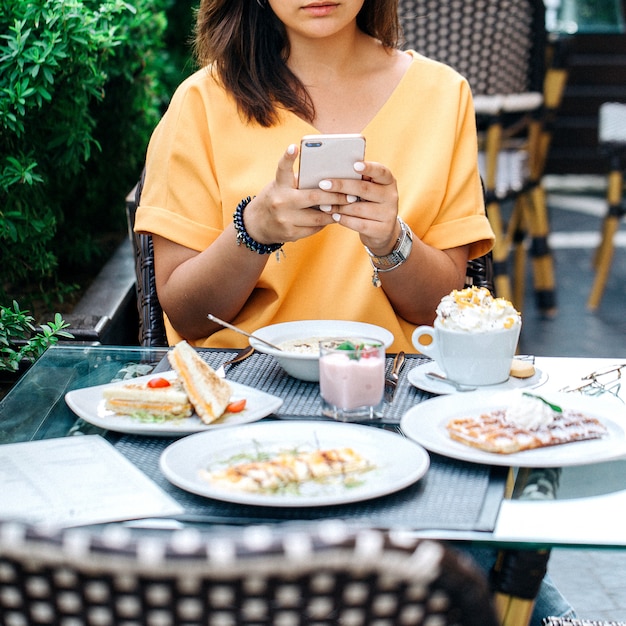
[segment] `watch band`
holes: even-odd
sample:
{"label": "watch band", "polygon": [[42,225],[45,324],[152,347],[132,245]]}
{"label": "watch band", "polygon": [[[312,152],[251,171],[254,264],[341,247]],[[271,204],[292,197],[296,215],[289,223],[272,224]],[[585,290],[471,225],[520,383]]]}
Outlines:
{"label": "watch band", "polygon": [[413,234],[409,226],[399,217],[397,219],[401,228],[401,232],[391,253],[383,256],[378,256],[374,254],[366,247],[374,272],[372,278],[372,282],[375,287],[381,287],[381,282],[379,276],[379,272],[387,272],[395,269],[405,262],[410,254],[412,247]]}

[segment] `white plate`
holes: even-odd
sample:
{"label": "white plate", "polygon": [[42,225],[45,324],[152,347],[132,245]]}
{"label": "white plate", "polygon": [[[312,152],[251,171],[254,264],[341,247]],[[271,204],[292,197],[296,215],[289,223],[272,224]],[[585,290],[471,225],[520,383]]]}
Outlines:
{"label": "white plate", "polygon": [[102,395],[103,389],[115,385],[122,385],[131,382],[143,382],[151,378],[158,377],[173,379],[176,375],[173,370],[158,374],[139,377],[130,380],[74,390],[67,393],[65,399],[71,410],[84,420],[98,427],[108,430],[130,434],[136,434],[154,436],[177,436],[257,421],[277,410],[283,403],[282,399],[247,386],[230,381],[233,400],[244,398],[247,400],[245,409],[239,413],[232,413],[209,425],[203,423],[194,411],[190,417],[160,422],[143,422],[132,416],[118,415],[105,408],[105,401]]}
{"label": "white plate", "polygon": [[[414,483],[426,473],[430,462],[428,454],[422,447],[400,435],[369,426],[315,421],[277,422],[253,424],[211,433],[203,433],[182,439],[170,445],[161,455],[160,466],[167,479],[175,485],[192,493],[225,501],[252,505],[282,507],[309,507],[342,504],[370,499],[395,492]],[[376,466],[358,477],[358,483],[347,485],[343,479],[324,481],[308,481],[301,484],[298,493],[247,493],[214,486],[200,476],[202,470],[210,471],[226,467],[231,459],[242,460],[242,455],[256,456],[259,452],[276,453],[297,448],[303,450],[326,449],[349,446]]]}
{"label": "white plate", "polygon": [[475,416],[507,405],[507,393],[472,392],[438,397],[424,401],[410,409],[401,419],[401,428],[405,435],[431,451],[448,457],[476,463],[504,466],[523,467],[561,467],[583,465],[615,459],[626,455],[626,439],[624,428],[626,421],[618,407],[599,398],[555,392],[545,392],[541,396],[562,407],[576,409],[602,422],[608,428],[609,434],[601,439],[569,443],[509,454],[490,453],[465,445],[450,438],[446,430],[446,424],[454,418]]}
{"label": "white plate", "polygon": [[[443,395],[456,394],[461,393],[465,395],[469,392],[459,392],[452,386],[443,382],[432,379],[426,376],[426,372],[434,372],[443,375],[443,371],[433,360],[416,366],[409,371],[407,375],[408,381],[414,386],[427,392]],[[534,388],[544,384],[548,379],[548,375],[535,365],[535,374],[531,377],[523,379],[510,376],[507,381],[495,385],[481,386],[477,387],[477,391],[503,391],[520,388]]]}
{"label": "white plate", "polygon": [[[380,342],[387,348],[393,343],[394,337],[391,332],[377,325],[350,321],[334,320],[302,320],[271,325],[259,329],[253,334],[277,346],[282,342],[299,339],[303,340],[316,337],[325,338],[371,338]],[[257,351],[272,355],[289,375],[307,381],[319,381],[319,354],[302,354],[276,350],[250,337],[249,342]]]}

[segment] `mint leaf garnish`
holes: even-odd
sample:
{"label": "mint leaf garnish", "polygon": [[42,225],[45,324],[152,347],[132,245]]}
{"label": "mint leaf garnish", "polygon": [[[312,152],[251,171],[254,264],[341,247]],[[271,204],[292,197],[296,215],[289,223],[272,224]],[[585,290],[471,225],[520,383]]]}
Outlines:
{"label": "mint leaf garnish", "polygon": [[544,398],[538,395],[533,394],[526,392],[522,392],[522,395],[538,399],[551,408],[554,412],[561,413],[563,412],[563,408],[558,405],[551,403]]}

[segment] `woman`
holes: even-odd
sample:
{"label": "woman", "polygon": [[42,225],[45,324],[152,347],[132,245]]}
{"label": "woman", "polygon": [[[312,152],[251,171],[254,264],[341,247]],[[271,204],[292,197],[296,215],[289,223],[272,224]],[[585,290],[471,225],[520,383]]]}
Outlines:
{"label": "woman", "polygon": [[[198,346],[233,347],[247,343],[241,336],[207,321],[208,312],[251,331],[268,324],[299,319],[346,319],[380,324],[396,336],[390,351],[413,351],[411,336],[416,324],[432,322],[440,297],[463,285],[467,260],[488,252],[494,237],[485,214],[478,168],[475,120],[469,87],[464,79],[449,68],[415,53],[398,51],[397,0],[201,0],[197,18],[196,51],[201,69],[179,87],[149,146],[144,189],[135,228],[153,235],[158,296],[167,317],[168,340],[173,344],[182,337]],[[354,164],[363,179],[326,180],[315,190],[298,190],[295,172],[300,137],[317,133],[362,133],[367,140],[366,161]],[[563,615],[570,609],[556,589],[544,582],[535,613],[537,625],[545,615]],[[494,559],[491,550],[474,553],[487,569]]]}
{"label": "woman", "polygon": [[[297,319],[347,319],[378,324],[394,333],[393,350],[412,350],[411,334],[416,324],[432,322],[440,297],[463,285],[467,260],[484,254],[493,245],[493,234],[485,215],[478,169],[475,120],[470,91],[465,80],[447,66],[398,49],[397,1],[351,0],[330,3],[323,0],[203,0],[198,10],[195,50],[202,69],[182,84],[152,139],[148,151],[146,180],[135,229],[153,234],[158,296],[167,317],[168,340],[173,343],[183,337],[197,346],[239,346],[247,340],[208,321],[209,312],[251,332],[265,325]],[[363,133],[367,142],[365,161],[354,164],[363,180],[325,180],[314,190],[297,190],[296,172],[300,137],[316,133]]]}

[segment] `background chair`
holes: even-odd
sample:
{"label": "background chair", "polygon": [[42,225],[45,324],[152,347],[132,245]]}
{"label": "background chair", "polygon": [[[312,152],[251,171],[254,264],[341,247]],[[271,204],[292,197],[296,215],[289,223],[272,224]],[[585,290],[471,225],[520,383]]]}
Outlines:
{"label": "background chair", "polygon": [[150,347],[168,346],[162,308],[158,299],[155,280],[153,243],[150,235],[139,234],[134,232],[134,228],[136,211],[140,201],[145,175],[144,169],[137,184],[127,197],[126,206],[129,234],[135,257],[137,304],[139,323],[138,339],[141,346]]}
{"label": "background chair", "polygon": [[623,171],[626,152],[626,104],[620,103],[603,103],[599,111],[599,135],[598,140],[601,151],[609,158],[609,169],[607,189],[607,213],[602,223],[601,240],[593,259],[595,274],[594,280],[587,304],[589,309],[595,310],[599,307],[606,285],[610,271],[614,250],[614,238],[619,228],[621,219],[626,215],[626,208],[623,202],[624,176]]}
{"label": "background chair", "polygon": [[205,534],[189,530],[139,536],[117,526],[94,533],[81,528],[55,533],[16,523],[0,522],[0,622],[4,624],[76,624],[104,626],[154,625],[165,626],[291,625],[296,626],[345,624],[387,626],[430,624],[468,626],[497,626],[485,577],[468,558],[439,542],[413,539],[397,534],[364,529],[353,532],[340,522],[325,522],[314,532],[307,528],[273,530],[268,527],[249,527],[241,533],[230,532]]}
{"label": "background chair", "polygon": [[[488,215],[497,238],[493,254],[496,295],[511,299],[521,311],[524,297],[525,253],[528,235],[533,261],[535,296],[538,308],[546,314],[552,314],[556,307],[553,262],[547,239],[549,227],[545,197],[541,184],[550,136],[548,109],[554,111],[564,87],[562,72],[546,72],[545,8],[541,0],[399,0],[399,14],[404,33],[405,46],[453,67],[467,78],[473,93],[479,131],[481,172],[486,186]],[[504,204],[514,202],[510,218],[506,222],[502,211]],[[509,271],[509,256],[514,251],[514,272]]]}
{"label": "background chair", "polygon": [[[139,319],[139,344],[146,347],[155,346],[167,346],[166,333],[163,318],[163,311],[159,302],[156,287],[154,271],[154,255],[152,239],[150,235],[138,234],[134,232],[135,214],[140,201],[144,180],[145,170],[141,176],[136,186],[127,197],[126,206],[129,234],[135,257],[135,263],[137,294],[137,304]],[[494,277],[492,253],[490,251],[487,255],[468,261],[466,273],[466,286],[486,287],[494,294]]]}
{"label": "background chair", "polygon": [[549,617],[543,620],[543,625],[546,626],[626,626],[626,622],[600,622],[594,619],[569,619],[561,617]]}

